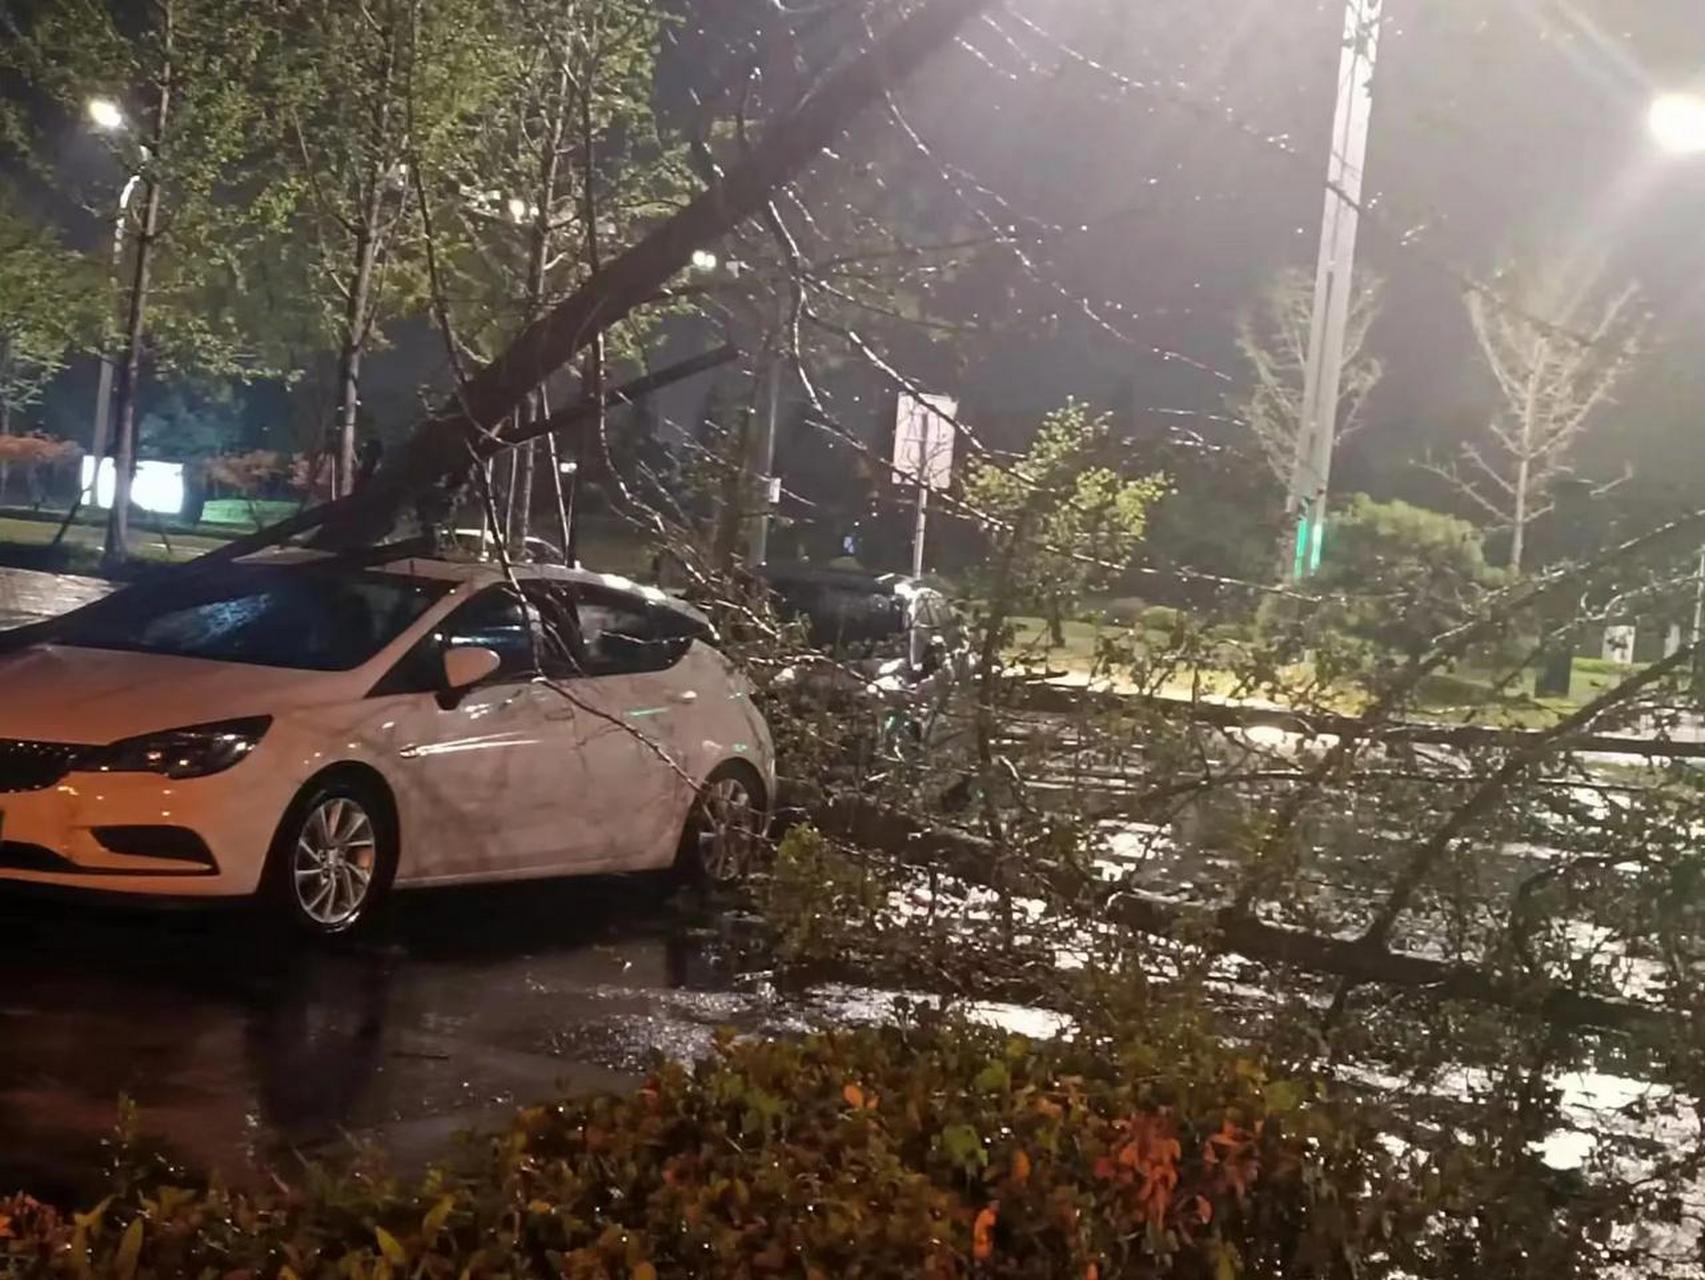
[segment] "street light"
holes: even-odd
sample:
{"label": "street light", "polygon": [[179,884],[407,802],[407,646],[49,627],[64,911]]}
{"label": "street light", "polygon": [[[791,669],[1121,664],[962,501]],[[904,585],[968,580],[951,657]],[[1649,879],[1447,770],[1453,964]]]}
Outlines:
{"label": "street light", "polygon": [[94,97],[87,102],[87,114],[94,125],[102,130],[111,132],[122,129],[125,124],[125,118],[121,108],[114,100],[106,97]]}
{"label": "street light", "polygon": [[[84,496],[93,506],[97,503],[96,482],[109,445],[111,408],[114,377],[114,364],[111,352],[113,336],[109,320],[102,345],[95,412],[91,440],[91,455],[94,460],[89,487]],[[122,263],[125,228],[128,208],[140,179],[140,174],[132,172],[119,193],[113,231],[112,270],[115,283]],[[87,116],[96,127],[106,132],[115,132],[125,129],[127,122],[123,112],[115,101],[106,97],[93,97],[87,103]]]}
{"label": "street light", "polygon": [[1649,131],[1657,145],[1670,155],[1685,156],[1705,153],[1705,97],[1687,93],[1669,93],[1657,97],[1651,104],[1647,119]]}
{"label": "street light", "polygon": [[[1678,92],[1660,95],[1653,100],[1647,115],[1648,129],[1655,143],[1669,155],[1681,157],[1705,154],[1705,98],[1695,94]],[[1692,643],[1699,644],[1705,631],[1705,547],[1702,547],[1695,576],[1695,595],[1691,634]],[[1705,670],[1696,666],[1697,678],[1705,678]]]}

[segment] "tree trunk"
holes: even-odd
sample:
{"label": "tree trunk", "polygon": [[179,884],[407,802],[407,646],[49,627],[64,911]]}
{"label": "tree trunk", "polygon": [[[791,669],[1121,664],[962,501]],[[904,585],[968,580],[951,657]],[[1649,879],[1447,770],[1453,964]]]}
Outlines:
{"label": "tree trunk", "polygon": [[[529,325],[537,319],[544,302],[547,267],[551,254],[558,171],[569,98],[574,89],[566,57],[559,73],[546,135],[539,154],[537,203],[532,211],[524,289],[524,322]],[[536,468],[536,440],[521,446],[519,486],[522,499],[513,530],[513,543],[524,552],[530,530]],[[518,413],[523,427],[540,419],[543,401],[542,388],[536,388],[526,397]],[[562,523],[561,537],[565,545],[573,540],[559,470],[551,480]],[[547,462],[553,469],[558,466],[555,447],[547,448]],[[569,546],[562,548],[573,564]]]}
{"label": "tree trunk", "polygon": [[[10,340],[0,338],[0,440],[11,436],[11,400],[4,390],[11,360]],[[0,454],[0,505],[4,505],[9,483],[10,463]]]}
{"label": "tree trunk", "polygon": [[1062,604],[1057,598],[1049,597],[1047,609],[1047,616],[1049,643],[1052,648],[1063,648],[1067,642],[1063,627]]}
{"label": "tree trunk", "polygon": [[367,333],[373,272],[376,259],[378,206],[382,193],[382,178],[375,179],[356,237],[354,262],[351,270],[339,358],[335,427],[336,439],[334,478],[334,496],[343,496],[353,491],[356,475],[356,437],[361,369]]}
{"label": "tree trunk", "polygon": [[1512,538],[1509,565],[1512,572],[1519,572],[1522,566],[1531,501],[1532,467],[1535,452],[1533,443],[1536,433],[1541,376],[1548,353],[1548,341],[1541,337],[1535,344],[1523,408],[1516,468],[1513,484]]}
{"label": "tree trunk", "polygon": [[471,377],[433,419],[423,423],[405,447],[388,455],[367,502],[325,514],[317,545],[358,545],[385,536],[401,502],[424,486],[467,475],[471,456],[492,452],[493,444],[478,435],[479,429],[497,426],[538,384],[541,377],[565,364],[595,337],[648,301],[691,261],[692,254],[758,211],[771,196],[838,139],[856,117],[950,42],[967,21],[990,6],[994,0],[926,0],[882,34],[869,48],[828,75],[794,112],[779,120],[720,180],[666,220],[519,334],[498,357]]}
{"label": "tree trunk", "polygon": [[[1531,471],[1530,459],[1524,455],[1518,461],[1514,483],[1514,506],[1512,520],[1512,537],[1509,566],[1512,572],[1520,572],[1524,555],[1526,527],[1528,522],[1529,490]],[[1523,441],[1524,449],[1528,438],[1527,425],[1524,421]]]}
{"label": "tree trunk", "polygon": [[[1508,975],[1470,965],[1372,945],[1361,939],[1317,934],[1268,922],[1232,908],[1217,909],[1123,887],[1097,884],[1066,864],[1033,868],[1063,900],[1081,902],[1088,918],[1162,938],[1187,939],[1194,945],[1231,951],[1259,962],[1351,979],[1356,983],[1423,989],[1439,1001],[1461,1000],[1529,1011],[1557,1026],[1675,1034],[1686,1022],[1674,1009],[1597,995],[1541,980],[1538,975]],[[841,796],[827,802],[800,795],[798,802],[819,830],[892,855],[911,865],[939,866],[972,883],[1001,889],[1003,867],[995,844],[962,830],[920,821],[860,796]]]}
{"label": "tree trunk", "polygon": [[147,298],[161,202],[160,184],[152,169],[162,151],[172,95],[173,8],[169,0],[161,9],[163,47],[166,59],[160,74],[151,153],[144,162],[151,167],[144,173],[144,197],[140,229],[137,235],[132,283],[128,302],[125,357],[118,370],[114,400],[114,497],[108,516],[102,563],[114,565],[128,558],[129,511],[137,451],[135,402],[144,344]]}

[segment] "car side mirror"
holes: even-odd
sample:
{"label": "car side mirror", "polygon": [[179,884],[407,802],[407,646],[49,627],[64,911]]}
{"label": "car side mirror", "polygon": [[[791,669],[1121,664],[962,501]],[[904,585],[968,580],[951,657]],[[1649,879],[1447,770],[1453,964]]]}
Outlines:
{"label": "car side mirror", "polygon": [[501,665],[501,657],[491,649],[480,646],[448,647],[443,653],[443,683],[440,698],[441,706],[453,707],[465,691],[497,672]]}

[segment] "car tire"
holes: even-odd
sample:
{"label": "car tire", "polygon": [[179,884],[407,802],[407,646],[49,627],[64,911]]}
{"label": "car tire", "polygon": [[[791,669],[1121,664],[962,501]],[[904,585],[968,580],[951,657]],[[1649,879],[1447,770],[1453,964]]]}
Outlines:
{"label": "car tire", "polygon": [[768,813],[764,784],[756,769],[742,761],[728,761],[712,771],[700,787],[685,826],[677,857],[676,871],[688,883],[703,887],[725,886],[739,882],[757,862],[767,833]]}
{"label": "car tire", "polygon": [[309,784],[297,797],[281,821],[269,853],[262,893],[274,915],[299,932],[320,938],[351,933],[370,919],[392,885],[398,857],[397,826],[390,798],[381,785],[357,776],[335,774]]}

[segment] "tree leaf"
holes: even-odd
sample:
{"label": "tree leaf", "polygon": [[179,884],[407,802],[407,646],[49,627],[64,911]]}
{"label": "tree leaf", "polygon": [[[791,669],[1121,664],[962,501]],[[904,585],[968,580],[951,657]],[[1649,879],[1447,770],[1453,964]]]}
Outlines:
{"label": "tree leaf", "polygon": [[1019,1148],[1013,1152],[1011,1164],[1011,1176],[1013,1181],[1021,1186],[1028,1182],[1031,1172],[1031,1161],[1025,1149]]}
{"label": "tree leaf", "polygon": [[382,1254],[387,1261],[399,1265],[407,1264],[407,1252],[399,1241],[382,1226],[375,1226],[375,1236]]}
{"label": "tree leaf", "polygon": [[951,1162],[968,1171],[983,1167],[989,1160],[979,1135],[975,1129],[965,1124],[948,1125],[942,1132],[941,1137],[943,1151]]}
{"label": "tree leaf", "polygon": [[445,1195],[438,1200],[424,1216],[422,1224],[423,1235],[429,1243],[437,1237],[454,1208],[455,1200],[452,1195]]}
{"label": "tree leaf", "polygon": [[121,1280],[132,1280],[136,1271],[144,1236],[144,1220],[139,1216],[131,1220],[122,1237],[113,1264],[115,1274]]}

